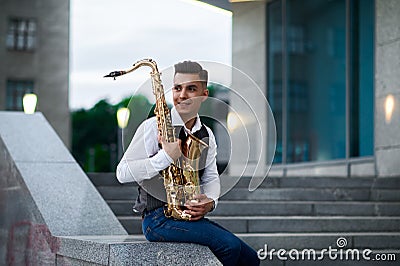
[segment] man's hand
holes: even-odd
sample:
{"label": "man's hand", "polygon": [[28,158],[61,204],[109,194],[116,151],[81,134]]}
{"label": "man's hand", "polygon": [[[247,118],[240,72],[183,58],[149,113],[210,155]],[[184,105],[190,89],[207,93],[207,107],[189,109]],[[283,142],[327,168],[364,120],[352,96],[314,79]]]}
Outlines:
{"label": "man's hand", "polygon": [[158,139],[166,153],[175,161],[176,160],[181,156],[181,152],[180,148],[181,144],[181,140],[178,139],[178,141],[172,142],[167,142],[164,137],[159,136]]}
{"label": "man's hand", "polygon": [[192,201],[185,204],[188,210],[185,210],[186,213],[191,214],[191,219],[189,220],[194,221],[198,220],[202,218],[209,212],[213,209],[214,205],[214,203],[213,199],[209,198],[204,194],[200,194],[195,196],[195,198],[199,202]]}

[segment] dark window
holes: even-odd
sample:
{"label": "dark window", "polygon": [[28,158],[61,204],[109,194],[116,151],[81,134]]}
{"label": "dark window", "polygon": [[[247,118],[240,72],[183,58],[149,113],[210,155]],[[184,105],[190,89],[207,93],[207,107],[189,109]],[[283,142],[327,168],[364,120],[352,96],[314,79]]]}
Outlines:
{"label": "dark window", "polygon": [[22,111],[23,109],[23,96],[27,93],[33,93],[34,91],[34,82],[29,80],[7,80],[6,108],[7,110],[18,111]]}
{"label": "dark window", "polygon": [[36,36],[37,24],[34,19],[29,19],[13,18],[9,19],[8,26],[6,42],[6,47],[11,50],[24,51],[33,51],[36,46]]}
{"label": "dark window", "polygon": [[350,142],[350,157],[364,156],[373,154],[373,116],[374,104],[373,100],[374,96],[374,69],[373,65],[374,51],[374,0],[358,0],[356,1],[351,1],[352,4],[350,8],[352,22],[350,32],[350,51],[351,55],[350,62],[351,66],[350,87]]}
{"label": "dark window", "polygon": [[374,0],[337,0],[333,1],[319,0],[281,0],[272,2],[267,6],[268,40],[267,54],[268,58],[268,99],[275,117],[277,130],[277,147],[274,163],[288,163],[339,159],[373,154],[373,54]]}

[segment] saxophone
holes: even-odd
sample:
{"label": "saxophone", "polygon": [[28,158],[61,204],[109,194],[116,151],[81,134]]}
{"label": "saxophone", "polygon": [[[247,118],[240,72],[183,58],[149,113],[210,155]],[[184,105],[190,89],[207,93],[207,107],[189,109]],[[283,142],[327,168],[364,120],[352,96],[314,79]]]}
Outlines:
{"label": "saxophone", "polygon": [[[188,137],[182,144],[181,148],[182,152],[182,156],[168,167],[160,172],[164,180],[164,186],[166,193],[167,203],[164,209],[165,216],[174,218],[180,220],[190,220],[191,215],[185,212],[184,203],[191,201],[196,201],[195,196],[201,193],[200,186],[199,171],[199,161],[201,153],[208,145],[203,141],[186,131]],[[161,136],[168,142],[175,142],[176,138],[174,129],[172,125],[170,111],[166,102],[163,87],[161,80],[161,75],[154,60],[150,59],[144,59],[137,62],[129,69],[125,71],[115,71],[105,76],[114,78],[131,72],[142,66],[147,66],[152,69],[151,73],[152,87],[156,100],[156,105],[154,111],[156,118],[158,130]]]}

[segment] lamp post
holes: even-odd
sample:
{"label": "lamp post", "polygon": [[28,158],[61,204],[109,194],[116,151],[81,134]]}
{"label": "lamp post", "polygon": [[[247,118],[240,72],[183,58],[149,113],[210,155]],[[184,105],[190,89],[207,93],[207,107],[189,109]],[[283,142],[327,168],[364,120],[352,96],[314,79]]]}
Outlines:
{"label": "lamp post", "polygon": [[118,162],[122,157],[122,148],[123,143],[122,142],[122,131],[127,125],[129,120],[130,112],[128,108],[119,108],[117,112],[118,132],[118,143],[117,147],[118,155]]}
{"label": "lamp post", "polygon": [[34,94],[32,93],[28,93],[23,96],[23,108],[25,113],[28,114],[32,114],[35,112],[37,101],[37,96]]}

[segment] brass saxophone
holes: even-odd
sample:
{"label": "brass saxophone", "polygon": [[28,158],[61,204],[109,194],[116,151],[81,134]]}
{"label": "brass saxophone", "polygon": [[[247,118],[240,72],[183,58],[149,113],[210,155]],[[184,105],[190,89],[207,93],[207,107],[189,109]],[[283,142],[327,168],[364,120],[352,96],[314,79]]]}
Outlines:
{"label": "brass saxophone", "polygon": [[[194,136],[190,132],[186,132],[188,136],[186,141],[181,144],[182,156],[168,167],[161,172],[164,180],[164,185],[166,192],[167,203],[164,212],[166,217],[172,217],[179,220],[190,220],[191,215],[185,212],[184,204],[189,201],[196,201],[195,196],[201,193],[200,186],[199,171],[199,161],[202,150],[208,147],[208,144]],[[170,111],[166,102],[163,87],[161,80],[161,75],[154,60],[150,59],[144,59],[137,62],[129,69],[125,71],[115,71],[105,76],[114,78],[131,72],[142,66],[147,66],[152,69],[151,74],[153,93],[156,98],[156,105],[154,111],[156,117],[159,134],[164,137],[167,142],[175,142],[176,138],[174,129],[172,125]]]}

